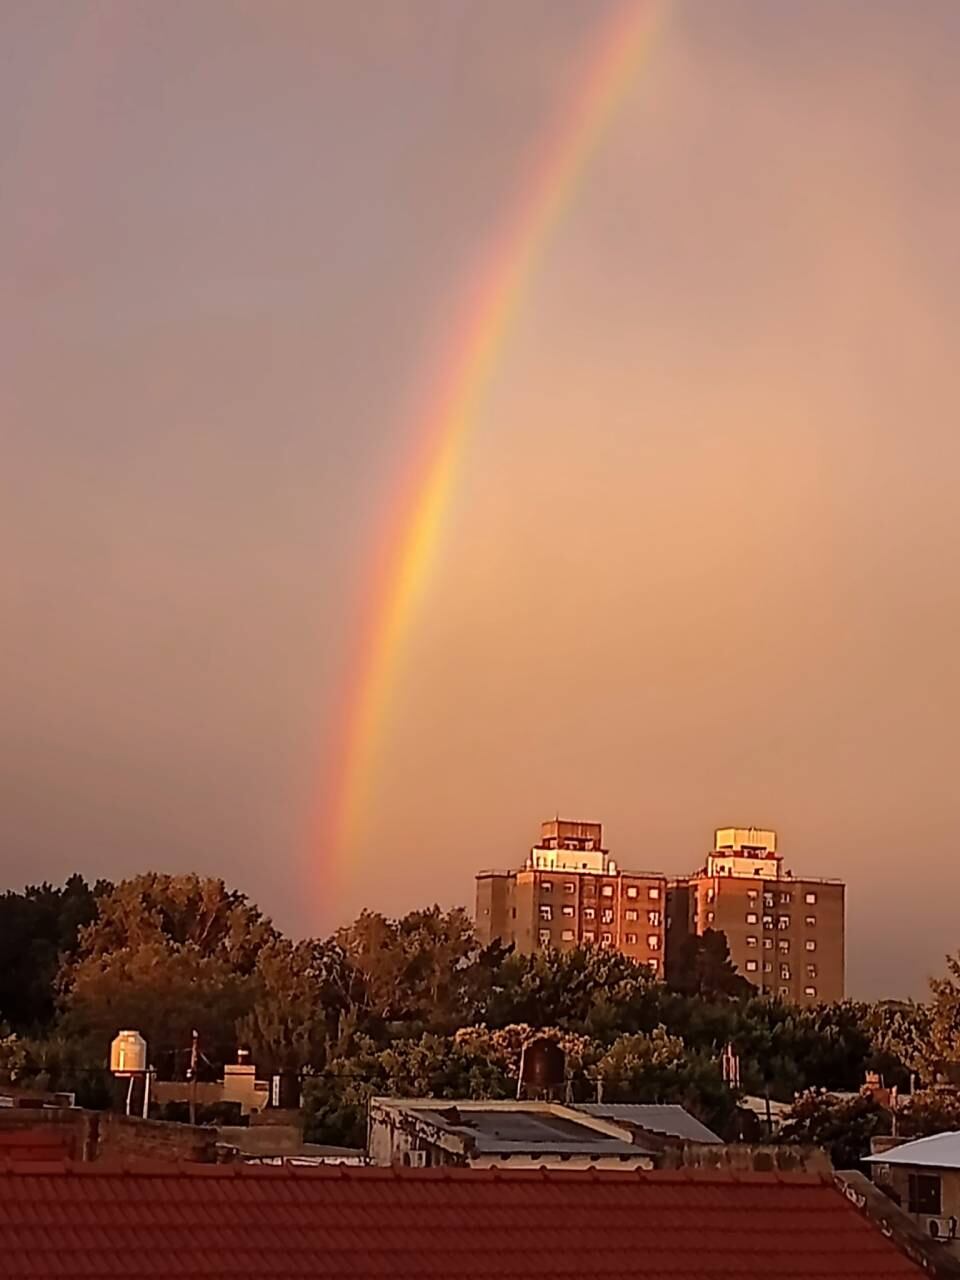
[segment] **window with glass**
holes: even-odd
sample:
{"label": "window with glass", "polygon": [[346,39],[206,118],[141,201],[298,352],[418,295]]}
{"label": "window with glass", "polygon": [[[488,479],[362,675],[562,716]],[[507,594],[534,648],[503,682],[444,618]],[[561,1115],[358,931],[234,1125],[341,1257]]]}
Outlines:
{"label": "window with glass", "polygon": [[942,1213],[941,1180],[939,1175],[930,1174],[910,1173],[908,1177],[908,1211],[913,1214],[921,1214],[938,1216]]}
{"label": "window with glass", "polygon": [[747,945],[745,946],[755,948],[758,946],[758,938],[752,935],[748,935],[745,940]]}
{"label": "window with glass", "polygon": [[564,905],[562,908],[562,913],[564,917],[571,918],[575,915],[575,908],[571,905]]}
{"label": "window with glass", "polygon": [[548,921],[552,919],[552,907],[547,904],[541,904],[539,909],[541,921],[542,920]]}

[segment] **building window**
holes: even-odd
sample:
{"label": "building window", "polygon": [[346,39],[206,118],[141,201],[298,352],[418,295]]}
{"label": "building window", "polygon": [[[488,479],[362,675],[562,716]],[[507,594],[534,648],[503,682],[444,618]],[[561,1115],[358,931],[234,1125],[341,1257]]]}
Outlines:
{"label": "building window", "polygon": [[769,950],[773,950],[773,942],[772,938],[764,938],[762,944],[764,949]]}
{"label": "building window", "polygon": [[541,920],[548,921],[552,920],[552,907],[547,904],[540,904],[540,916]]}
{"label": "building window", "polygon": [[789,996],[789,988],[785,986],[779,986],[779,994],[781,997],[785,997]]}
{"label": "building window", "polygon": [[715,913],[712,911],[708,911],[706,915],[707,924],[713,924],[715,917]]}
{"label": "building window", "polygon": [[772,893],[765,892],[763,896],[763,904],[765,908],[772,908],[774,905],[774,894]]}
{"label": "building window", "polygon": [[755,960],[746,960],[745,967],[747,972],[756,972],[758,968],[758,962]]}
{"label": "building window", "polygon": [[659,968],[659,962],[657,958],[651,958],[646,961],[648,966],[652,972],[657,973]]}
{"label": "building window", "polygon": [[788,939],[778,940],[778,950],[783,953],[788,953],[790,950],[790,942]]}
{"label": "building window", "polygon": [[539,939],[541,946],[549,946],[551,939],[551,935],[549,930],[539,930]]}
{"label": "building window", "polygon": [[772,964],[766,960],[763,964],[763,973],[772,973]]}
{"label": "building window", "polygon": [[814,964],[808,964],[806,967],[806,976],[814,980],[817,976],[817,966]]}
{"label": "building window", "polygon": [[659,887],[650,887],[648,890],[648,898],[652,900],[659,900],[660,896],[660,891]]}
{"label": "building window", "polygon": [[590,906],[591,907],[585,907],[583,911],[584,918],[592,920],[595,918],[596,912],[594,907]]}
{"label": "building window", "polygon": [[613,919],[613,910],[608,908],[602,910],[601,917],[602,923],[612,923]]}
{"label": "building window", "polygon": [[608,884],[603,885],[601,890],[602,896],[607,897],[612,897],[614,892],[613,886]]}
{"label": "building window", "polygon": [[647,936],[647,945],[650,950],[659,950],[660,946],[660,935],[652,934]]}
{"label": "building window", "polygon": [[564,892],[570,894],[575,893],[576,887],[574,882],[565,882],[564,887]]}
{"label": "building window", "polygon": [[746,943],[747,947],[757,947],[758,943],[758,938],[752,935],[746,936]]}
{"label": "building window", "polygon": [[604,946],[610,946],[612,942],[612,935],[608,932],[601,934],[601,944]]}
{"label": "building window", "polygon": [[706,899],[708,903],[714,902],[715,896],[715,890],[711,886],[707,891]]}
{"label": "building window", "polygon": [[627,933],[626,936],[626,943],[629,945],[636,945],[638,941],[638,935],[635,933]]}
{"label": "building window", "polygon": [[626,921],[637,921],[639,918],[639,914],[637,910],[628,909],[624,912]]}
{"label": "building window", "polygon": [[545,881],[541,883],[542,892],[547,893],[552,893],[553,885],[551,881]]}
{"label": "building window", "polygon": [[815,915],[809,915],[805,917],[805,925],[810,928],[816,928],[817,919]]}
{"label": "building window", "polygon": [[512,919],[516,919],[517,915],[517,911],[516,907],[513,907],[511,913]]}
{"label": "building window", "polygon": [[815,940],[809,939],[805,943],[805,947],[808,952],[812,952],[816,950],[817,945]]}
{"label": "building window", "polygon": [[585,931],[582,935],[582,940],[584,944],[593,944],[595,941],[595,933],[591,931]]}
{"label": "building window", "polygon": [[804,899],[806,904],[811,905],[815,904],[817,901],[817,896],[816,892],[807,892]]}
{"label": "building window", "polygon": [[908,1176],[908,1211],[913,1214],[925,1214],[936,1216],[941,1215],[941,1180],[939,1175],[911,1173]]}
{"label": "building window", "polygon": [[780,893],[780,902],[783,906],[792,903],[792,892],[786,891]]}
{"label": "building window", "polygon": [[575,908],[571,905],[563,905],[562,909],[562,913],[564,917],[573,917],[575,914]]}
{"label": "building window", "polygon": [[752,888],[748,888],[747,893],[748,899],[755,903],[758,897],[758,890]]}
{"label": "building window", "polygon": [[780,979],[789,981],[791,977],[791,972],[789,966],[781,963],[780,970]]}
{"label": "building window", "polygon": [[575,936],[574,931],[570,929],[564,929],[562,932],[562,937],[563,941],[573,941]]}
{"label": "building window", "polygon": [[777,926],[779,930],[785,930],[790,928],[790,917],[782,915],[778,917]]}
{"label": "building window", "polygon": [[758,922],[758,915],[753,912],[748,912],[745,918],[747,925],[756,925]]}
{"label": "building window", "polygon": [[661,923],[661,916],[660,911],[649,911],[647,916],[648,924],[654,927],[659,927]]}
{"label": "building window", "polygon": [[806,986],[804,989],[805,996],[810,997],[816,997],[817,992],[815,986]]}
{"label": "building window", "polygon": [[637,898],[639,893],[637,886],[628,886],[626,892],[627,898]]}
{"label": "building window", "polygon": [[772,929],[774,926],[774,919],[772,915],[763,915],[762,920],[762,926],[766,929]]}

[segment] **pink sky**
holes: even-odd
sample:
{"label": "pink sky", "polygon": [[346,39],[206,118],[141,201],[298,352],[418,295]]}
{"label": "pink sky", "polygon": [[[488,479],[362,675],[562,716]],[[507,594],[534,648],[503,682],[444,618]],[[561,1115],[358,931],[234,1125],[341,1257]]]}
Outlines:
{"label": "pink sky", "polygon": [[464,278],[570,88],[603,6],[591,0],[196,1],[187,7],[132,0],[13,0],[0,11],[0,273],[0,394],[5,447],[0,489],[2,883],[191,868],[225,876],[296,933],[326,930],[365,905],[395,913],[428,901],[471,904],[474,871],[520,860],[545,815],[601,818],[621,864],[683,872],[699,863],[717,824],[775,826],[792,869],[849,881],[849,985],[854,995],[908,995],[957,947],[954,785],[958,699],[958,398],[950,339],[958,330],[957,5],[840,0],[675,0],[657,47],[554,238],[471,445],[428,593],[398,671],[395,715],[380,745],[374,806],[338,902],[326,896],[324,868],[305,840],[369,534],[408,447],[412,404],[429,375]]}

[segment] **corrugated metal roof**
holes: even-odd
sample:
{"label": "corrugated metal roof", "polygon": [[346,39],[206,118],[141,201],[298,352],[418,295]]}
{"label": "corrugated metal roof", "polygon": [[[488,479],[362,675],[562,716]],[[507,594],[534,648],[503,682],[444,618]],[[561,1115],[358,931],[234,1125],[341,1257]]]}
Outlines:
{"label": "corrugated metal roof", "polygon": [[94,1165],[47,1164],[0,1170],[0,1270],[6,1280],[106,1280],[134,1276],[141,1280],[273,1280],[277,1277],[353,1280],[469,1277],[473,1280],[608,1280],[638,1277],[702,1280],[737,1278],[915,1280],[925,1274],[825,1179],[803,1174],[746,1174],[697,1170],[627,1173],[450,1169],[277,1169],[227,1165],[159,1166],[125,1171]]}
{"label": "corrugated metal roof", "polygon": [[951,1131],[930,1136],[900,1145],[882,1153],[866,1157],[866,1161],[876,1163],[947,1169],[960,1169],[960,1131]]}
{"label": "corrugated metal roof", "polygon": [[469,1139],[478,1153],[502,1155],[528,1153],[534,1156],[552,1154],[592,1154],[638,1158],[650,1153],[651,1149],[562,1116],[540,1112],[497,1108],[454,1108],[450,1109],[457,1114],[457,1120],[442,1111],[417,1107],[415,1114],[442,1129]]}
{"label": "corrugated metal roof", "polygon": [[652,1132],[695,1142],[718,1144],[722,1140],[680,1105],[672,1104],[591,1103],[587,1104],[576,1104],[576,1109],[596,1117],[633,1124]]}

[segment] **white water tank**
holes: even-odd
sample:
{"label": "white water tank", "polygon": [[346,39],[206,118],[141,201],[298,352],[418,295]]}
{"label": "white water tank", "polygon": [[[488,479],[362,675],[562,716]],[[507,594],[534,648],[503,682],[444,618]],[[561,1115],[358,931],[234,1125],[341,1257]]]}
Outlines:
{"label": "white water tank", "polygon": [[110,1053],[110,1070],[115,1076],[122,1077],[143,1073],[147,1070],[147,1049],[146,1042],[140,1033],[134,1030],[120,1030],[112,1042]]}

